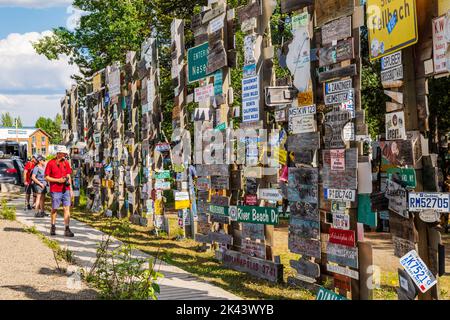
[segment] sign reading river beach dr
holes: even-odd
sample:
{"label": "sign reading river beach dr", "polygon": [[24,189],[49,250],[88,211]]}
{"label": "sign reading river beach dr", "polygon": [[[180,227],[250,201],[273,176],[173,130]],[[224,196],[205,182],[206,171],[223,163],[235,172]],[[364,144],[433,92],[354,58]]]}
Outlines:
{"label": "sign reading river beach dr", "polygon": [[416,12],[416,0],[393,0],[389,1],[383,0],[367,0],[367,24],[369,36],[370,59],[374,60],[390,54],[401,49],[415,44],[418,40],[418,31]]}

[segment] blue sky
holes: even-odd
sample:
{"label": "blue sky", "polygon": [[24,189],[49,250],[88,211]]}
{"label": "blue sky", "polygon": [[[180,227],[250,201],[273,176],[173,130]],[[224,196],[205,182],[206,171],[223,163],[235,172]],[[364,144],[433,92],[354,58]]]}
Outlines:
{"label": "blue sky", "polygon": [[62,57],[56,61],[48,61],[45,57],[37,55],[30,43],[37,41],[44,36],[50,35],[53,28],[61,26],[66,27],[69,19],[74,17],[74,11],[70,9],[71,0],[0,0],[0,112],[10,112],[13,116],[22,118],[24,125],[33,126],[38,118],[42,116],[54,118],[60,110],[60,100],[73,82],[69,76],[77,72],[76,66],[68,66],[67,57]]}

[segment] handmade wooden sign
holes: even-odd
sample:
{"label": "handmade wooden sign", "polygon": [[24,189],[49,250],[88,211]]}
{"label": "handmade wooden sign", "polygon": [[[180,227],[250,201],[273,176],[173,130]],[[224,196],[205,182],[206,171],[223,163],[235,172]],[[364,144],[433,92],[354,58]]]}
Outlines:
{"label": "handmade wooden sign", "polygon": [[210,242],[215,242],[227,245],[232,245],[233,243],[233,237],[230,235],[222,233],[216,232],[209,232],[208,234]]}
{"label": "handmade wooden sign", "polygon": [[353,38],[349,38],[349,39],[338,41],[336,45],[328,45],[324,47],[319,49],[319,64],[322,68],[322,66],[326,66],[344,61],[349,60],[354,58],[354,53]]}
{"label": "handmade wooden sign", "polygon": [[315,119],[315,115],[316,111],[315,105],[310,106],[302,107],[293,107],[289,108],[288,118],[289,122],[288,131],[293,134],[313,132],[317,131],[317,124]]}
{"label": "handmade wooden sign", "polygon": [[319,73],[319,82],[321,83],[338,78],[351,77],[356,75],[357,73],[356,64],[352,64],[347,66],[335,68],[330,70]]}
{"label": "handmade wooden sign", "polygon": [[357,169],[355,168],[348,168],[344,170],[333,170],[332,168],[328,168],[324,167],[321,171],[323,187],[329,189],[351,189],[355,190],[358,188]]}
{"label": "handmade wooden sign", "polygon": [[401,238],[394,236],[392,236],[392,241],[394,248],[394,254],[395,256],[400,258],[402,257],[412,250],[416,250],[416,246],[415,243],[406,239]]}
{"label": "handmade wooden sign", "polygon": [[288,201],[302,201],[312,203],[318,203],[318,168],[289,168],[288,179]]}
{"label": "handmade wooden sign", "polygon": [[336,263],[343,266],[347,266],[353,268],[358,269],[358,248],[341,245],[332,243],[327,243],[327,261]]}
{"label": "handmade wooden sign", "polygon": [[403,104],[403,93],[401,92],[386,90],[384,90],[384,94],[385,94],[390,97],[390,98],[394,100],[394,102],[401,104]]}
{"label": "handmade wooden sign", "polygon": [[255,2],[251,3],[246,6],[241,7],[238,11],[237,16],[238,14],[239,22],[241,23],[252,18],[255,18],[261,15],[262,11],[261,0],[256,0]]}
{"label": "handmade wooden sign", "polygon": [[213,222],[225,224],[229,224],[230,223],[230,219],[229,216],[221,214],[210,213],[210,221]]}
{"label": "handmade wooden sign", "polygon": [[229,190],[230,187],[229,182],[229,177],[225,176],[211,176],[211,188],[213,189],[217,189],[221,190],[226,189],[224,190]]}
{"label": "handmade wooden sign", "polygon": [[352,20],[351,16],[346,16],[326,24],[321,28],[322,44],[324,46],[343,39],[350,38],[352,35]]}
{"label": "handmade wooden sign", "polygon": [[252,257],[258,257],[256,258],[266,259],[266,247],[264,243],[259,242],[249,239],[243,239],[242,241],[241,248],[241,252]]}
{"label": "handmade wooden sign", "polygon": [[351,112],[344,110],[346,111],[334,111],[330,112],[325,115],[325,121],[324,123],[326,127],[325,134],[324,138],[325,148],[330,149],[337,149],[346,147],[345,143],[343,140],[343,130],[346,125],[351,121]]}
{"label": "handmade wooden sign", "polygon": [[210,234],[195,234],[195,241],[201,243],[211,243],[211,241],[209,235]]}
{"label": "handmade wooden sign", "polygon": [[405,112],[401,111],[400,112],[388,113],[385,115],[386,119],[386,139],[389,140],[401,140],[406,139],[405,118],[404,113]]}
{"label": "handmade wooden sign", "polygon": [[355,236],[355,231],[351,230],[344,230],[340,229],[330,228],[329,231],[329,242],[331,243],[352,247],[354,247],[356,243]]}
{"label": "handmade wooden sign", "polygon": [[397,140],[395,141],[382,141],[378,142],[381,150],[382,156],[382,170],[386,170],[391,167],[399,166],[412,165],[415,163],[414,158],[413,148],[412,141],[408,140]]}
{"label": "handmade wooden sign", "polygon": [[311,220],[306,220],[298,217],[292,216],[291,215],[289,229],[293,232],[297,234],[302,236],[307,239],[320,239],[320,227],[319,222]]}
{"label": "handmade wooden sign", "polygon": [[305,133],[289,135],[287,140],[288,150],[294,152],[303,152],[305,149],[310,150],[320,149],[320,132],[311,132],[309,133]]}
{"label": "handmade wooden sign", "polygon": [[242,224],[242,237],[244,238],[248,238],[256,240],[264,240],[265,238],[264,228],[265,228],[263,224],[243,223]]}
{"label": "handmade wooden sign", "polygon": [[277,282],[282,281],[282,275],[283,273],[281,264],[277,264],[271,261],[249,256],[245,254],[235,251],[227,250],[222,253],[222,263],[227,267],[239,271],[248,273],[257,277],[262,278],[268,280],[272,282]]}
{"label": "handmade wooden sign", "polygon": [[223,206],[229,206],[230,199],[229,198],[229,197],[218,195],[212,195],[211,198],[210,203],[214,205]]}
{"label": "handmade wooden sign", "polygon": [[320,216],[317,205],[318,204],[306,202],[291,202],[290,205],[290,210],[291,218],[295,217],[312,221],[317,221],[317,223],[320,219]]}
{"label": "handmade wooden sign", "polygon": [[389,200],[389,209],[406,218],[409,218],[407,203],[407,190],[397,183],[391,180],[387,180],[385,195]]}
{"label": "handmade wooden sign", "polygon": [[386,112],[390,112],[402,110],[404,106],[403,104],[400,104],[392,102],[386,102]]}
{"label": "handmade wooden sign", "polygon": [[284,86],[280,87],[266,87],[265,90],[265,102],[267,106],[276,106],[290,104],[296,96],[295,94],[295,90],[292,88],[287,86]]}
{"label": "handmade wooden sign", "polygon": [[202,13],[202,24],[205,24],[215,18],[225,13],[226,7],[227,6],[223,3],[207,11]]}
{"label": "handmade wooden sign", "polygon": [[330,272],[338,274],[347,276],[353,279],[358,280],[359,278],[359,272],[345,267],[333,264],[329,264],[329,262],[326,266],[327,271]]}
{"label": "handmade wooden sign", "polygon": [[294,269],[300,274],[307,277],[314,279],[318,278],[320,275],[320,265],[309,260],[304,258],[300,258],[299,260],[290,260],[290,266]]}
{"label": "handmade wooden sign", "polygon": [[313,257],[320,259],[321,257],[321,243],[319,240],[307,239],[304,238],[299,230],[294,228],[290,227],[288,241],[288,247],[290,251],[294,253],[301,254],[302,256]]}
{"label": "handmade wooden sign", "polygon": [[227,176],[227,178],[230,174],[230,170],[229,165],[223,164],[224,165],[219,164],[215,164],[207,165],[201,164],[203,165],[197,165],[196,168],[197,176],[202,177],[215,175],[216,176]]}
{"label": "handmade wooden sign", "polygon": [[314,4],[314,0],[281,0],[281,9],[282,13],[288,13],[304,8],[305,6],[312,5]]}

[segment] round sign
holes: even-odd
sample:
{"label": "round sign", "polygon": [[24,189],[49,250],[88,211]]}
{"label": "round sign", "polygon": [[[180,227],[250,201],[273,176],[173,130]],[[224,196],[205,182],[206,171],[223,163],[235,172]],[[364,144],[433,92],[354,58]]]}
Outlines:
{"label": "round sign", "polygon": [[238,213],[237,206],[230,206],[229,209],[229,216],[231,221],[237,221],[238,215]]}
{"label": "round sign", "polygon": [[439,221],[440,219],[440,213],[436,211],[432,210],[424,210],[419,213],[419,216],[422,221],[429,223],[434,223]]}

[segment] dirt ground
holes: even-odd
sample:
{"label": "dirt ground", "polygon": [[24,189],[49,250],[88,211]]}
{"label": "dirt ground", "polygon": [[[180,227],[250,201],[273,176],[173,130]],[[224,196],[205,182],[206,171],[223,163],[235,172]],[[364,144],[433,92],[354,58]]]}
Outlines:
{"label": "dirt ground", "polygon": [[[25,299],[36,300],[78,300],[95,299],[97,295],[95,291],[86,287],[83,283],[71,281],[75,278],[69,278],[69,274],[58,271],[57,265],[52,250],[45,245],[37,236],[26,232],[23,225],[14,221],[10,221],[0,220],[0,300],[21,300]],[[61,268],[72,270],[65,262],[58,262]]]}

